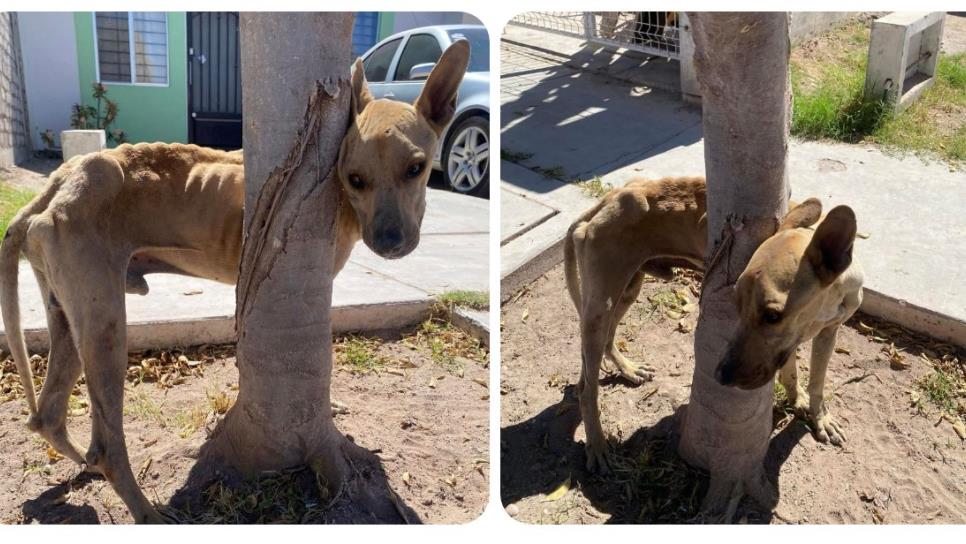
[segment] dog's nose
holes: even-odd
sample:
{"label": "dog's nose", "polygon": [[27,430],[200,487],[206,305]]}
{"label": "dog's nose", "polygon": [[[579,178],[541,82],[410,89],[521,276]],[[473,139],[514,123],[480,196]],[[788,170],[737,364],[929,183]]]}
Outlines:
{"label": "dog's nose", "polygon": [[401,230],[397,228],[381,229],[375,233],[374,244],[378,253],[385,256],[391,256],[397,254],[402,248],[404,242],[404,238]]}
{"label": "dog's nose", "polygon": [[719,384],[726,386],[733,385],[735,380],[735,367],[726,361],[719,364],[715,372],[715,378]]}

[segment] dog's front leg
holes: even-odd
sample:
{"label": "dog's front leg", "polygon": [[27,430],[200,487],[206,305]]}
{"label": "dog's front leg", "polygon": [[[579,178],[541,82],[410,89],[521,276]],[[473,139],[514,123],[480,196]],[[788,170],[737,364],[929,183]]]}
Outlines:
{"label": "dog's front leg", "polygon": [[809,405],[808,397],[798,381],[798,359],[797,350],[793,351],[784,365],[780,370],[779,379],[785,391],[788,402],[793,408],[796,414],[808,419]]}
{"label": "dog's front leg", "polygon": [[810,379],[808,387],[809,397],[809,411],[816,438],[821,442],[830,442],[836,445],[842,445],[846,439],[845,435],[841,427],[827,410],[824,403],[824,386],[827,368],[832,354],[834,350],[839,323],[822,330],[813,340],[810,367]]}

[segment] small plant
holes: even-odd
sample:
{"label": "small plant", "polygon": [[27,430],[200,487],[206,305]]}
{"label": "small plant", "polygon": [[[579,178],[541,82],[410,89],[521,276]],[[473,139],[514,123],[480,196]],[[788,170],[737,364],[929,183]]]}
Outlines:
{"label": "small plant", "polygon": [[933,372],[922,377],[916,383],[930,402],[942,410],[950,414],[956,413],[957,409],[956,396],[957,398],[955,379],[950,376],[940,368],[935,368]]}
{"label": "small plant", "polygon": [[73,104],[70,122],[71,127],[75,129],[97,129],[104,130],[109,141],[119,145],[126,141],[126,136],[123,130],[110,127],[115,121],[119,111],[118,104],[107,97],[107,89],[101,82],[95,82],[92,86],[92,97],[95,105]]}
{"label": "small plant", "polygon": [[603,182],[599,176],[596,176],[589,180],[581,181],[577,182],[577,185],[587,196],[599,199],[604,197],[613,187],[612,185]]}
{"label": "small plant", "polygon": [[40,132],[39,135],[44,145],[44,149],[41,153],[48,158],[54,158],[58,155],[55,149],[55,133],[50,129]]}
{"label": "small plant", "polygon": [[383,367],[387,362],[385,358],[376,354],[376,350],[379,346],[379,340],[350,335],[341,339],[335,346],[336,355],[338,363],[349,367],[350,371],[357,374],[365,374],[376,371]]}

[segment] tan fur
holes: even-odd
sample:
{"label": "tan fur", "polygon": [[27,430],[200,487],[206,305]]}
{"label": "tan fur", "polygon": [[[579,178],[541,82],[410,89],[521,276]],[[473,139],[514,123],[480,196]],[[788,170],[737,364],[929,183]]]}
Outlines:
{"label": "tan fur", "polygon": [[[163,521],[138,488],[129,464],[122,426],[123,389],[127,362],[124,292],[147,294],[146,273],[171,272],[233,284],[237,279],[241,249],[244,194],[243,153],[218,151],[191,145],[154,143],[129,145],[72,159],[52,174],[45,189],[13,218],[0,250],[0,303],[8,340],[23,383],[30,412],[28,427],[43,436],[60,454],[103,473],[139,523]],[[427,80],[423,93],[414,105],[371,99],[359,63],[352,79],[353,113],[337,159],[341,187],[334,257],[336,274],[344,265],[360,237],[377,253],[390,259],[404,256],[417,246],[432,155],[442,128],[450,121],[458,87],[467,65],[470,50],[465,40],[448,48]],[[18,293],[18,259],[22,252],[31,264],[46,303],[51,345],[47,377],[38,401],[35,397],[20,320]],[[82,370],[87,378],[93,416],[92,439],[85,455],[66,430],[67,399]],[[358,191],[341,174],[364,174],[367,186]],[[410,170],[415,157],[425,168]]]}
{"label": "tan fur", "polygon": [[[612,191],[574,222],[565,238],[565,273],[568,290],[580,317],[582,365],[578,391],[587,440],[587,465],[589,470],[607,472],[609,463],[606,439],[601,426],[598,402],[598,376],[602,365],[636,384],[653,378],[653,370],[638,366],[620,353],[614,342],[617,325],[639,294],[645,273],[663,278],[672,277],[671,266],[703,270],[707,239],[705,182],[703,178],[690,178],[638,179]],[[810,339],[820,332],[814,328],[817,317],[833,303],[847,306],[830,321],[822,321],[824,327],[834,329],[853,313],[861,296],[861,273],[854,267],[827,285],[814,282],[796,285],[796,298],[809,301],[809,305],[792,308],[798,315],[788,321],[799,342]],[[789,248],[782,232],[793,229],[805,230],[819,219],[821,207],[817,200],[811,199],[799,206],[793,204],[783,223],[775,244],[762,244],[770,254]],[[752,258],[757,268],[750,284],[790,287],[789,283],[776,280],[790,273],[786,266],[773,259]],[[804,246],[785,253],[795,256],[794,261],[811,264],[814,260]],[[848,226],[836,224],[833,230],[848,233]],[[812,367],[824,374],[824,365],[813,361]],[[770,337],[773,331],[762,331],[763,337]],[[819,392],[822,379],[816,379]],[[760,327],[748,325],[753,331]],[[741,368],[751,363],[743,362]]]}

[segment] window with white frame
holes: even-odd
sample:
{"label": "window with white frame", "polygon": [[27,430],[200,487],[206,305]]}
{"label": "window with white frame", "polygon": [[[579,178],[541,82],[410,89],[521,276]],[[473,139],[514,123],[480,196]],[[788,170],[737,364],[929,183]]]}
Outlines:
{"label": "window with white frame", "polygon": [[97,74],[99,82],[112,83],[168,85],[168,34],[166,14],[162,12],[96,12],[94,17]]}

